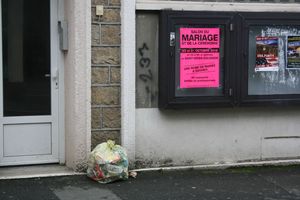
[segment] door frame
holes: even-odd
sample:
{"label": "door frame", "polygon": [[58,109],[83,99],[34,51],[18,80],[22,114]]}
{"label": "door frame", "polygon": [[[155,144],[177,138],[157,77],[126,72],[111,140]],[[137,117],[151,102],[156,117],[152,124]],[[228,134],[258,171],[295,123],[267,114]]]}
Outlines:
{"label": "door frame", "polygon": [[[51,116],[38,116],[39,119],[37,123],[43,122],[43,119],[55,117],[57,122],[53,124],[52,130],[57,131],[56,140],[56,145],[57,152],[53,154],[56,154],[57,159],[50,160],[52,159],[32,162],[30,164],[36,164],[50,163],[53,162],[63,164],[65,163],[65,148],[64,113],[64,57],[63,52],[59,50],[59,40],[58,21],[63,20],[64,16],[64,11],[63,7],[64,3],[64,0],[50,0],[50,32],[51,63]],[[26,120],[32,118],[31,116],[23,117],[3,117],[3,77],[2,75],[3,71],[2,66],[3,64],[2,51],[2,1],[0,0],[0,66],[0,89],[0,118],[1,122],[0,127],[3,131],[3,125],[5,121],[5,118],[9,118],[9,120],[16,120],[16,124],[20,122],[22,123],[26,123]],[[56,73],[58,73],[58,89],[53,88],[55,84],[52,78]],[[0,163],[0,167],[1,166],[13,165],[14,163],[6,162],[8,163]],[[1,133],[0,140],[1,144],[3,144],[3,136]],[[0,148],[0,155],[3,155],[3,148]],[[29,164],[25,161],[20,163],[24,164]]]}

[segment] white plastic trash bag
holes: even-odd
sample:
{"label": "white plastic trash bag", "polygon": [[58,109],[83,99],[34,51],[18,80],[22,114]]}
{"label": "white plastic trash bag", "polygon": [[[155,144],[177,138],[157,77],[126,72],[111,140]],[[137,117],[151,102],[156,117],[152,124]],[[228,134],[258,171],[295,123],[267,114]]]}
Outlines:
{"label": "white plastic trash bag", "polygon": [[118,180],[124,180],[128,179],[128,160],[126,152],[124,148],[119,145],[116,145],[114,141],[108,140],[107,142],[97,145],[91,153],[90,152],[88,163],[87,176],[96,181],[103,183],[107,183]]}

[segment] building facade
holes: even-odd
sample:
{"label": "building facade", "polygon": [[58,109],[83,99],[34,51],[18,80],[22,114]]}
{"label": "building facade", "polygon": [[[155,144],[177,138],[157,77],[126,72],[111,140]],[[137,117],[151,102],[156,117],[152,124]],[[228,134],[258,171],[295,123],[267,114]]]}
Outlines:
{"label": "building facade", "polygon": [[[206,1],[128,0],[46,0],[42,3],[35,1],[1,0],[2,29],[1,92],[1,127],[0,144],[3,144],[0,153],[0,166],[8,166],[59,163],[78,171],[85,170],[88,154],[96,145],[109,139],[113,139],[127,149],[132,168],[141,168],[171,166],[188,166],[248,162],[283,161],[288,163],[297,162],[300,155],[299,125],[300,111],[297,105],[300,79],[297,61],[287,67],[293,58],[288,53],[289,41],[300,35],[300,24],[297,20],[299,5],[297,0],[281,1]],[[191,87],[179,84],[176,90],[172,87],[176,84],[171,77],[179,77],[181,64],[180,30],[219,30],[218,63],[217,86],[208,86],[199,85]],[[256,64],[251,63],[252,56],[255,60],[258,37],[277,38],[278,60],[275,71],[256,72]],[[174,97],[177,108],[165,108],[163,97],[167,94],[173,94],[169,87],[177,91]],[[248,51],[244,65],[235,60],[239,52]],[[239,78],[240,69],[246,69],[243,75],[247,76],[247,87],[243,89],[243,79]],[[221,99],[230,104],[225,106],[206,105]],[[241,26],[250,23],[250,32],[245,32]],[[261,15],[265,21],[254,20],[252,16]],[[216,98],[211,88],[221,91],[220,95]],[[251,99],[251,107],[241,105]],[[21,14],[16,18],[12,13],[16,10]],[[203,92],[208,92],[209,102],[204,97]],[[271,105],[257,103],[259,99]],[[167,54],[174,51],[174,59]],[[256,93],[259,87],[263,88],[260,94]],[[193,103],[189,101],[195,97],[197,101]],[[270,93],[262,93],[271,88]],[[242,44],[250,45],[244,49]],[[261,26],[256,27],[253,21]],[[170,40],[174,33],[174,41]],[[297,56],[296,49],[293,56]]]}

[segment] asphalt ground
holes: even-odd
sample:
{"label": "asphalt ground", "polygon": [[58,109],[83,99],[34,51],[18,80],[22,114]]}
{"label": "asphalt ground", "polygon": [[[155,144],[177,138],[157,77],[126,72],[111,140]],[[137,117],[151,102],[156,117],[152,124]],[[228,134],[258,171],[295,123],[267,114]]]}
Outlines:
{"label": "asphalt ground", "polygon": [[0,200],[85,200],[197,200],[278,200],[283,200],[300,199],[300,166],[290,166],[288,167],[272,167],[250,168],[238,168],[234,169],[205,171],[201,170],[173,171],[160,171],[139,173],[136,179],[131,178],[126,181],[120,181],[108,184],[102,184],[95,182],[84,176],[74,176],[42,178],[11,180],[0,180]]}

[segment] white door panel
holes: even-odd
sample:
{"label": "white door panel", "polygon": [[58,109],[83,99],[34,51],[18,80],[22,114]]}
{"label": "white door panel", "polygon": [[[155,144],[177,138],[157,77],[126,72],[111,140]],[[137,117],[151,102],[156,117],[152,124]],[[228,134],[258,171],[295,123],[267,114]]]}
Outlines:
{"label": "white door panel", "polygon": [[3,125],[3,134],[4,148],[3,157],[17,157],[21,156],[42,155],[51,155],[52,153],[51,145],[52,141],[51,132],[52,134],[51,127],[51,123],[46,123],[42,124],[21,124]]}
{"label": "white door panel", "polygon": [[31,164],[56,163],[60,162],[59,158],[58,103],[59,86],[57,81],[59,65],[58,61],[59,49],[57,18],[58,0],[0,0],[1,4],[0,15],[1,19],[0,24],[1,29],[0,34],[0,65],[1,63],[0,72],[0,166]]}

